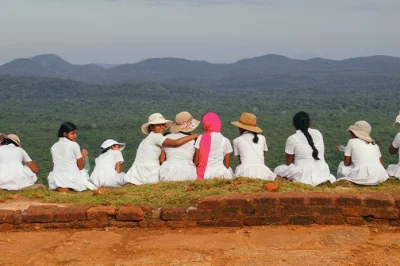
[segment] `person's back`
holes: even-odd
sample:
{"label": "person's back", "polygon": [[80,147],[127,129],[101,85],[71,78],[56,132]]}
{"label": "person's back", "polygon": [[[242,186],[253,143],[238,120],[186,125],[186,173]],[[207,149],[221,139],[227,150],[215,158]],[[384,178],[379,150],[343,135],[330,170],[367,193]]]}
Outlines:
{"label": "person's back", "polygon": [[254,135],[249,132],[245,132],[240,136],[234,139],[233,144],[236,155],[240,156],[240,160],[241,164],[246,165],[255,165],[264,164],[264,152],[268,150],[265,137],[262,135],[258,134],[258,142],[256,143],[253,142]]}
{"label": "person's back", "polygon": [[122,163],[124,161],[121,150],[112,150],[110,149],[95,159],[95,167],[90,177],[90,181],[94,183],[98,187],[119,187],[124,184],[123,180],[125,173],[118,173],[115,168],[118,162]]}
{"label": "person's back", "polygon": [[80,153],[79,145],[75,142],[71,141],[66,138],[60,138],[58,142],[54,144],[51,148],[52,159],[54,164],[53,170],[54,172],[73,173],[79,173],[79,169],[76,163],[77,158],[80,158]]}
{"label": "person's back", "polygon": [[[299,130],[297,130],[296,133],[290,136],[287,141],[285,152],[289,154],[294,154],[294,165],[299,166],[318,162],[312,157],[313,150],[310,146],[305,135]],[[315,129],[309,128],[308,131],[312,138],[314,143],[315,148],[318,150],[318,156],[320,160],[324,160],[324,144],[322,135],[319,131]]]}
{"label": "person's back", "polygon": [[[181,161],[179,160],[188,161],[193,161],[195,150],[194,144],[195,142],[196,141],[192,140],[178,147],[165,147],[164,150],[166,154],[166,161]],[[179,132],[177,133],[172,133],[167,135],[167,137],[171,139],[176,139],[174,140],[187,136],[184,134]]]}
{"label": "person's back", "polygon": [[10,144],[6,145],[1,145],[0,148],[0,164],[7,164],[14,163],[21,164],[22,166],[23,156],[23,152],[22,148],[18,147],[17,147],[13,144]]}
{"label": "person's back", "polygon": [[345,156],[351,156],[351,159],[355,167],[358,167],[362,165],[371,164],[380,164],[379,160],[381,156],[380,150],[378,145],[371,143],[366,142],[358,138],[350,139],[347,144],[345,152]]}

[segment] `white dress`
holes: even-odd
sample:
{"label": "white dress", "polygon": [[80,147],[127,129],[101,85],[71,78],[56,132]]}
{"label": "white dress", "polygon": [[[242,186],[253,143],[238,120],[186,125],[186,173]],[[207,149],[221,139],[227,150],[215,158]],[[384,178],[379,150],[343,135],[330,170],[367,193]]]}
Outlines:
{"label": "white dress", "polygon": [[159,133],[155,133],[151,131],[149,134],[140,144],[137,151],[135,160],[132,166],[126,174],[124,178],[124,182],[131,183],[136,185],[156,183],[159,182],[159,177],[160,163],[159,159],[161,152],[162,144],[166,138],[166,137]]}
{"label": "white dress", "polygon": [[282,177],[298,182],[315,186],[328,181],[335,182],[336,180],[334,176],[330,174],[329,166],[327,164],[324,157],[324,143],[322,134],[318,130],[309,128],[308,131],[313,139],[315,147],[318,151],[318,156],[320,160],[315,160],[312,156],[313,151],[304,134],[298,129],[295,134],[291,135],[287,140],[285,149],[285,153],[294,155],[294,162],[290,165],[281,165],[275,168],[274,173]]}
{"label": "white dress", "polygon": [[[392,164],[388,166],[387,171],[389,175],[400,179],[400,151],[399,154],[399,160],[398,164]],[[399,148],[400,146],[400,133],[398,133],[392,143],[392,146],[395,148]]]}
{"label": "white dress", "polygon": [[233,140],[234,154],[240,157],[241,164],[236,167],[235,174],[236,177],[243,177],[258,178],[266,180],[273,180],[276,178],[276,174],[271,171],[264,163],[264,152],[268,151],[268,149],[265,137],[262,135],[258,134],[258,143],[253,143],[254,134],[246,131],[241,136]]}
{"label": "white dress", "polygon": [[[196,180],[197,178],[196,166],[193,162],[194,152],[195,154],[194,139],[178,147],[165,147],[164,150],[166,154],[166,161],[161,165],[160,174],[160,181],[175,181],[192,180]],[[167,139],[168,138],[176,140],[182,137],[186,137],[187,135],[180,133],[174,133],[167,135]]]}
{"label": "white dress", "polygon": [[32,161],[26,152],[22,148],[18,147],[13,144],[6,145],[0,145],[0,189],[13,190],[17,190],[22,189],[28,187],[32,185],[36,182],[37,178],[36,174],[33,173],[28,166],[23,164]]}
{"label": "white dress", "polygon": [[[220,133],[212,132],[211,135],[211,143],[207,166],[204,175],[204,179],[209,179],[218,177],[221,178],[226,178],[230,179],[233,178],[233,171],[229,166],[228,170],[224,165],[224,158],[227,153],[232,153],[233,150],[230,141]],[[199,149],[201,140],[203,135],[200,135],[195,144],[195,148]]]}
{"label": "white dress", "polygon": [[125,173],[119,173],[115,170],[115,166],[117,162],[123,163],[124,161],[121,151],[117,150],[113,150],[109,149],[108,151],[100,155],[95,161],[95,167],[91,175],[89,180],[98,187],[120,187],[124,185],[124,179]]}
{"label": "white dress", "polygon": [[85,170],[79,170],[77,164],[77,160],[82,157],[80,148],[79,144],[68,139],[64,137],[61,137],[58,142],[54,144],[51,148],[51,152],[54,166],[53,167],[53,171],[49,173],[48,177],[49,189],[55,190],[59,187],[64,188],[68,188],[72,189],[76,191],[83,191],[88,189],[92,190],[97,189],[95,185],[89,181],[89,176]]}
{"label": "white dress", "polygon": [[338,168],[337,175],[338,179],[348,180],[352,182],[357,184],[368,185],[375,185],[385,181],[389,178],[388,174],[385,169],[380,162],[381,153],[378,145],[370,144],[358,138],[354,138],[349,140],[346,147],[344,155],[351,157],[352,164],[349,166],[344,166],[344,162],[340,163]]}

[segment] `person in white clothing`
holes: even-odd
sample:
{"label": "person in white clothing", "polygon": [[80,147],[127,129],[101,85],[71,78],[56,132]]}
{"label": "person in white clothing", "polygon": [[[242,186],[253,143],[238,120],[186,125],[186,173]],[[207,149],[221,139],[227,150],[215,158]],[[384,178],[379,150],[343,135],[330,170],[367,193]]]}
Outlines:
{"label": "person in white clothing", "polygon": [[120,187],[124,185],[124,180],[125,173],[121,171],[121,165],[124,161],[122,151],[126,147],[125,143],[120,143],[112,139],[108,139],[101,145],[101,149],[102,153],[95,161],[95,167],[90,177],[90,181],[98,187]]}
{"label": "person in white clothing", "polygon": [[48,176],[49,189],[54,190],[56,189],[61,192],[66,192],[70,189],[77,191],[83,191],[88,189],[92,190],[97,189],[95,185],[89,181],[89,175],[84,169],[86,157],[89,153],[84,149],[80,150],[80,146],[76,142],[78,129],[72,122],[64,122],[61,126],[58,132],[59,141],[51,147],[51,151],[53,163],[54,164],[53,169]]}
{"label": "person in white clothing", "polygon": [[330,174],[329,167],[324,158],[324,143],[322,134],[318,130],[310,128],[310,116],[305,112],[298,112],[293,118],[292,122],[296,130],[296,133],[290,136],[287,140],[285,148],[286,158],[286,164],[275,168],[274,173],[281,177],[283,177],[293,181],[315,186],[330,181],[331,183],[336,180],[334,176]]}
{"label": "person in white clothing", "polygon": [[258,133],[262,133],[262,129],[257,126],[257,117],[251,113],[242,113],[239,121],[230,122],[239,129],[240,136],[233,140],[234,155],[238,156],[239,164],[236,168],[235,173],[235,177],[243,177],[258,178],[266,180],[273,180],[276,178],[276,174],[271,171],[265,164],[264,159],[264,155],[268,150],[268,149],[265,137]]}
{"label": "person in white clothing", "polygon": [[370,136],[371,131],[371,127],[369,123],[365,121],[357,121],[356,123],[348,128],[345,132],[350,132],[351,138],[347,144],[344,155],[344,160],[339,165],[337,172],[338,180],[347,180],[360,185],[376,185],[387,180],[389,177],[384,167],[379,147]]}
{"label": "person in white clothing", "polygon": [[147,136],[140,144],[137,151],[135,160],[132,166],[126,174],[124,178],[124,182],[136,185],[156,183],[159,182],[160,158],[162,147],[178,147],[198,137],[197,133],[189,136],[185,136],[178,139],[172,139],[164,136],[163,134],[170,125],[171,121],[166,119],[159,113],[155,113],[150,115],[147,123],[143,124],[141,128],[142,132]]}
{"label": "person in white clothing", "polygon": [[216,113],[209,112],[203,116],[202,121],[204,132],[196,141],[195,146],[196,149],[195,154],[195,163],[197,167],[197,176],[198,180],[215,178],[219,177],[229,179],[233,178],[233,172],[230,166],[230,155],[233,150],[230,141],[220,133],[221,127],[221,123],[220,119]]}
{"label": "person in white clothing", "polygon": [[[166,147],[161,154],[161,158],[160,181],[172,181],[195,180],[197,179],[196,167],[193,161],[194,159],[195,149],[194,145],[195,141],[191,140],[185,144],[174,148],[170,147]],[[197,128],[201,121],[196,120],[189,112],[184,111],[177,114],[175,120],[171,125],[170,130],[172,133],[166,136],[171,139],[178,139],[190,135],[190,132]]]}
{"label": "person in white clothing", "polygon": [[[399,160],[398,164],[390,164],[387,169],[388,174],[393,177],[399,178],[400,180],[400,155],[399,151],[400,143],[400,131],[395,137],[389,148],[389,152],[394,155],[398,154],[399,156]],[[400,112],[399,114],[396,118],[395,122],[393,125],[393,126],[398,123],[400,124]]]}
{"label": "person in white clothing", "polygon": [[3,135],[3,140],[0,145],[0,189],[11,190],[18,190],[32,186],[37,180],[36,174],[39,173],[39,168],[31,159],[24,149],[22,148],[20,140],[18,136],[10,133],[7,137]]}

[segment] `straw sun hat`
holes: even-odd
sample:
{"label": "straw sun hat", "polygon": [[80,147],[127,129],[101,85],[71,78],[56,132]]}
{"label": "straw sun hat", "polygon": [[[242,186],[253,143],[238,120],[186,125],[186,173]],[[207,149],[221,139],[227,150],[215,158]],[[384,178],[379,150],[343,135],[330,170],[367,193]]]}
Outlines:
{"label": "straw sun hat", "polygon": [[350,126],[345,132],[349,132],[350,131],[359,138],[368,142],[373,142],[373,140],[370,136],[371,131],[371,127],[369,123],[365,121],[357,121],[355,124]]}
{"label": "straw sun hat", "polygon": [[262,131],[262,129],[257,126],[256,127],[257,120],[256,116],[254,114],[250,113],[242,113],[242,114],[239,121],[237,121],[231,122],[231,124],[237,127],[253,132],[257,133],[261,133]]}
{"label": "straw sun hat", "polygon": [[166,124],[166,130],[171,125],[172,121],[168,120],[165,119],[162,114],[158,113],[153,113],[155,114],[150,115],[148,119],[148,122],[142,125],[141,128],[142,132],[147,135],[150,133],[149,129],[149,125],[160,124]]}
{"label": "straw sun hat", "polygon": [[103,149],[103,150],[108,148],[114,145],[118,144],[120,146],[119,149],[121,151],[125,148],[126,144],[124,143],[120,143],[112,139],[107,139],[109,140],[104,141],[102,145],[101,144],[101,149]]}
{"label": "straw sun hat", "polygon": [[11,134],[7,135],[7,138],[11,140],[20,147],[22,147],[21,144],[20,140],[18,136],[14,134]]}
{"label": "straw sun hat", "polygon": [[192,115],[188,112],[187,111],[183,111],[183,112],[178,113],[175,118],[175,120],[171,125],[170,130],[172,133],[183,132],[190,132],[194,130],[200,123],[201,122],[195,119],[194,119]]}

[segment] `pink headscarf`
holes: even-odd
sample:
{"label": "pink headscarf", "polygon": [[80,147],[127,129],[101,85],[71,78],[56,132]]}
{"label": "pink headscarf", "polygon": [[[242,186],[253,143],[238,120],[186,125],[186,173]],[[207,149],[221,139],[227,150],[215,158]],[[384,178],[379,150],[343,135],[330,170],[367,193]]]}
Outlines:
{"label": "pink headscarf", "polygon": [[211,143],[211,132],[220,132],[221,128],[221,123],[220,119],[216,113],[210,112],[203,116],[202,121],[203,128],[205,132],[202,135],[199,148],[199,163],[197,167],[197,175],[199,180],[204,179],[204,175],[207,165],[210,151]]}

